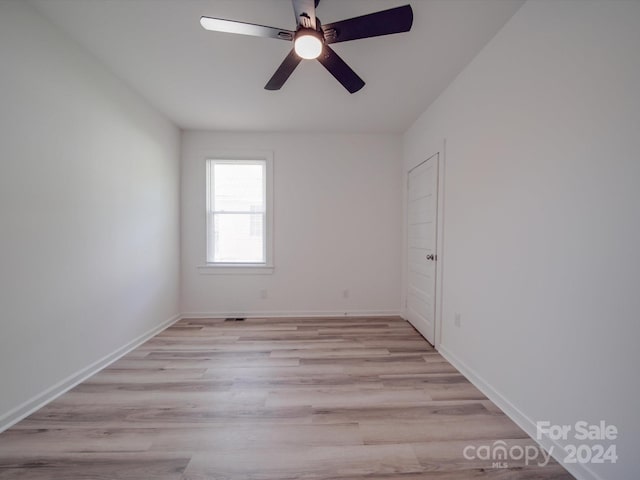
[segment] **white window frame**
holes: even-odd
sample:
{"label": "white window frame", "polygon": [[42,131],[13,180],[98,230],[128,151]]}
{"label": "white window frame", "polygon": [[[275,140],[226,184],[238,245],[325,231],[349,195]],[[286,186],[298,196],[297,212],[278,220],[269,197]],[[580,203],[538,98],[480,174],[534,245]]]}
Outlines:
{"label": "white window frame", "polygon": [[[264,151],[252,152],[225,152],[207,156],[204,162],[205,184],[205,200],[204,204],[205,228],[204,263],[197,268],[201,274],[272,274],[274,269],[273,256],[273,153]],[[265,222],[264,263],[219,263],[207,262],[208,256],[207,251],[209,244],[208,240],[210,215],[210,177],[209,172],[210,166],[216,163],[246,163],[259,163],[265,164],[265,173],[264,177],[265,187]]]}

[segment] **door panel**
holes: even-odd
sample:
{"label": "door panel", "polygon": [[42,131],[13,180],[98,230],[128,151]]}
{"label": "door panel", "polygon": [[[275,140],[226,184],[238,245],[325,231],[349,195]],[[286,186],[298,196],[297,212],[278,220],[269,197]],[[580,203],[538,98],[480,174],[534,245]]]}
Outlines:
{"label": "door panel", "polygon": [[436,250],[438,153],[409,172],[408,177],[407,204],[407,241],[408,245],[407,264],[407,318],[425,337],[433,345],[435,338],[435,316]]}

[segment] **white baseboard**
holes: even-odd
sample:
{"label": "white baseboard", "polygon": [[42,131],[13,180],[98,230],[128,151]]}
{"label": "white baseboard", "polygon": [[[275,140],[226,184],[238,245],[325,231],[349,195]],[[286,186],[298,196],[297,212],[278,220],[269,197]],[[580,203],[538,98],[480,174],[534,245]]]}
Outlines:
{"label": "white baseboard", "polygon": [[548,452],[553,446],[552,453],[552,457],[557,461],[578,480],[605,480],[591,470],[586,464],[567,464],[563,463],[563,459],[564,445],[547,437],[538,440],[536,422],[519,409],[494,388],[470,367],[463,362],[445,347],[444,345],[440,344],[438,351],[444,358],[456,368],[476,387],[495,404],[512,420],[530,436],[535,441]]}
{"label": "white baseboard", "polygon": [[209,318],[222,318],[235,317],[258,318],[274,318],[279,317],[288,318],[299,317],[303,318],[328,317],[399,317],[401,313],[397,310],[389,311],[379,311],[353,310],[351,311],[237,311],[199,312],[187,312],[182,314],[181,318],[192,318],[196,319]]}
{"label": "white baseboard", "polygon": [[77,385],[122,357],[182,318],[182,315],[176,315],[161,324],[153,328],[111,353],[71,375],[28,400],[6,413],[0,416],[0,433],[7,429],[61,395],[65,393]]}

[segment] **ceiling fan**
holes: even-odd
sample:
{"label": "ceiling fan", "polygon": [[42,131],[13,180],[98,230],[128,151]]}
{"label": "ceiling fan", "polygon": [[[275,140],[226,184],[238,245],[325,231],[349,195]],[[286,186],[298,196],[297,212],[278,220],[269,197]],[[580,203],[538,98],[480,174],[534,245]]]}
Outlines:
{"label": "ceiling fan", "polygon": [[202,16],[200,22],[202,27],[208,30],[293,41],[294,47],[265,86],[266,90],[279,90],[300,62],[304,59],[316,59],[351,93],[355,93],[366,84],[334,51],[328,44],[410,31],[413,20],[413,13],[410,5],[398,7],[328,24],[322,25],[315,12],[320,0],[292,0],[293,7],[297,22],[296,30],[294,31],[236,21]]}

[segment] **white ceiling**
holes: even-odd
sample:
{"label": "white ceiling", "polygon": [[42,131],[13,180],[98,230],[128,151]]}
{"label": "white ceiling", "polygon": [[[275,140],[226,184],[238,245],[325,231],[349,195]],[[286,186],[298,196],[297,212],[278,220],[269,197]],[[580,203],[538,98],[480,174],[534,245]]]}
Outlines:
{"label": "white ceiling", "polygon": [[321,0],[317,13],[323,24],[410,3],[414,11],[413,29],[407,33],[334,44],[334,49],[367,83],[361,91],[351,95],[316,61],[303,61],[280,91],[265,91],[263,87],[291,48],[285,41],[205,31],[198,22],[202,15],[232,19],[295,30],[295,21],[290,0],[32,0],[39,10],[100,60],[181,128],[238,131],[404,132],[495,34],[522,4],[524,0]]}

